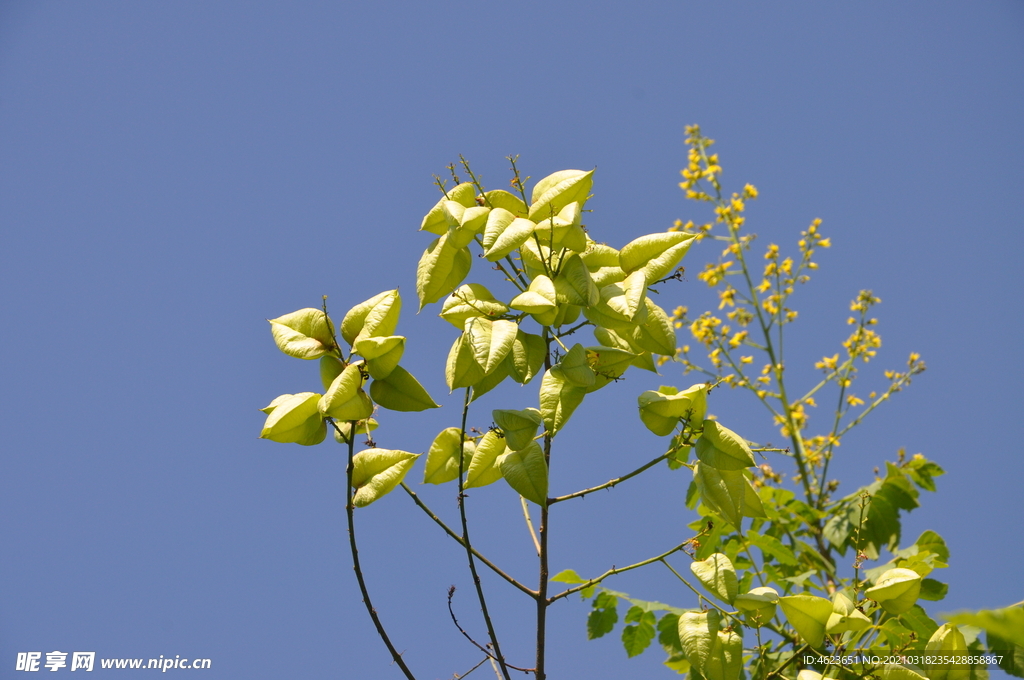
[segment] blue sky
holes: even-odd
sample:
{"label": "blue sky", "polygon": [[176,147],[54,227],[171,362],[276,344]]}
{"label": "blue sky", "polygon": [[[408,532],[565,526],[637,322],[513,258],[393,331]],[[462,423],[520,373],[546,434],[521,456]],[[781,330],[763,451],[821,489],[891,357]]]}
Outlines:
{"label": "blue sky", "polygon": [[[807,359],[793,374],[813,380],[812,361],[839,350],[850,300],[864,287],[878,294],[882,352],[864,371],[865,385],[918,350],[929,370],[844,443],[835,471],[850,493],[901,446],[939,461],[948,473],[903,524],[906,537],[937,529],[951,546],[950,593],[932,612],[1019,602],[1021,455],[1020,187],[1024,178],[1024,5],[1018,2],[718,3],[228,3],[8,2],[0,6],[0,303],[4,316],[0,362],[0,543],[0,676],[6,677],[18,651],[95,650],[100,657],[211,657],[217,678],[397,677],[360,604],[344,542],[344,463],[340,447],[299,448],[257,440],[264,405],[280,393],[317,389],[316,367],[283,357],[273,346],[265,320],[329,298],[335,315],[382,290],[400,287],[408,303],[399,330],[411,339],[405,362],[437,398],[445,394],[441,362],[454,331],[430,309],[414,316],[415,264],[428,240],[415,229],[437,197],[430,176],[464,153],[490,187],[505,186],[510,152],[534,179],[560,169],[597,167],[590,230],[616,247],[681,219],[708,220],[676,187],[686,157],[682,126],[697,122],[716,141],[731,188],[751,181],[762,193],[747,217],[750,230],[788,249],[815,216],[833,243],[816,278],[794,301],[801,314],[788,355]],[[446,620],[444,592],[455,583],[471,620],[470,582],[457,550],[401,495],[359,512],[363,552],[377,606],[410,664],[425,678],[447,678],[472,666],[477,656]],[[552,566],[591,574],[653,554],[685,537],[684,478],[661,473],[566,509],[553,529]],[[618,475],[661,452],[632,411],[636,393],[662,383],[685,386],[693,381],[667,369],[662,378],[638,376],[594,396],[594,413],[573,420],[564,467],[551,480],[565,490]],[[585,641],[585,605],[570,600],[553,611],[551,677],[664,677],[657,651],[629,661],[615,640]],[[513,493],[475,493],[475,534],[487,553],[527,575],[530,547]],[[420,451],[459,415],[455,397],[435,412],[381,420],[388,447]],[[528,604],[490,581],[510,656],[529,658]],[[753,439],[778,438],[765,415],[739,395],[727,394],[711,409]],[[693,605],[663,573],[649,573],[608,584],[641,597]],[[691,273],[663,306],[712,304],[695,272],[717,252],[695,247],[685,262]],[[429,504],[453,517],[452,489],[422,489]],[[523,408],[536,396],[530,386],[486,407]]]}

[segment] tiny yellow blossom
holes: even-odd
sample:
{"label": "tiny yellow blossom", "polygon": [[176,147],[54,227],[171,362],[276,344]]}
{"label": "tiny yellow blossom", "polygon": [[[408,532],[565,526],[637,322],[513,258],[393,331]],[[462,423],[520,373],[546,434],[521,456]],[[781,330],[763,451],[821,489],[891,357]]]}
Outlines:
{"label": "tiny yellow blossom", "polygon": [[753,356],[741,356],[740,361],[741,364],[749,364],[753,362]]}
{"label": "tiny yellow blossom", "polygon": [[863,400],[851,394],[846,397],[847,404],[850,406],[856,406],[864,404]]}

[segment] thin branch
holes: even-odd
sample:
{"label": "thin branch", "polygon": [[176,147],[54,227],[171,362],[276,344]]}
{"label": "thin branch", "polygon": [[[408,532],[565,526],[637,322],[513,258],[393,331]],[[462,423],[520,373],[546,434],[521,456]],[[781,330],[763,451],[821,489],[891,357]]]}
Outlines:
{"label": "thin branch", "polygon": [[453,680],[460,680],[466,677],[477,669],[485,663],[486,663],[490,660],[490,656],[488,655],[473,667],[461,675],[457,673],[453,675]]}
{"label": "thin branch", "polygon": [[539,540],[533,525],[528,506],[525,497],[520,496],[521,503],[524,515],[525,521],[527,525],[538,556],[539,558],[541,550]]}
{"label": "thin branch", "polygon": [[[466,639],[491,659],[498,661],[500,665],[507,666],[515,670],[525,672],[532,672],[534,669],[523,668],[515,666],[495,657],[485,646],[481,645],[470,636],[462,627],[459,623],[453,611],[452,602],[453,596],[456,591],[455,585],[449,587],[447,599],[447,604],[451,619],[454,624]],[[474,670],[484,662],[482,662],[470,670]]]}
{"label": "thin branch", "polygon": [[465,445],[466,425],[472,388],[468,386],[465,390],[464,406],[462,411],[459,450],[458,488],[458,500],[462,529],[463,544],[466,550],[469,567],[472,577],[487,630],[496,659],[505,680],[511,680],[506,663],[501,652],[500,645],[489,614],[481,582],[477,572],[469,534],[465,503],[464,485]]}
{"label": "thin branch", "polygon": [[[365,606],[379,635],[391,654],[394,661],[400,668],[408,680],[416,680],[414,676],[395,647],[390,640],[371,602],[360,565],[354,527],[354,495],[353,491],[354,453],[354,435],[357,422],[353,420],[350,425],[352,436],[348,437],[348,460],[346,474],[347,478],[346,495],[346,509],[350,547],[354,569]],[[340,435],[340,429],[333,419],[328,420]]]}
{"label": "thin branch", "polygon": [[[449,527],[427,506],[423,503],[415,492],[411,490],[405,482],[401,482],[401,486],[418,507],[422,510],[452,538],[461,545],[466,546],[461,537]],[[472,548],[474,556],[507,582],[531,597],[536,597],[537,593],[516,580],[479,552],[476,548]]]}
{"label": "thin branch", "polygon": [[627,474],[609,481],[600,485],[562,496],[548,499],[548,505],[579,497],[604,489],[613,487],[620,483],[637,475],[652,467],[663,460],[667,459],[674,451],[663,454],[640,467]]}
{"label": "thin branch", "polygon": [[689,539],[662,554],[628,566],[619,568],[614,567],[603,574],[586,582],[570,588],[549,598],[547,602],[552,603],[567,596],[593,586],[599,583],[609,577],[615,575],[657,562],[662,561],[667,557],[683,549],[687,546],[691,544],[693,539]]}

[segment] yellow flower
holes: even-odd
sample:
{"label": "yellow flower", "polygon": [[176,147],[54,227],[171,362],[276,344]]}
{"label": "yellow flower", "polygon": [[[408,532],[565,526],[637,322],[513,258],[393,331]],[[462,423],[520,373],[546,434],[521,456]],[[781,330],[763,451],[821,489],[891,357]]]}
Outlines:
{"label": "yellow flower", "polygon": [[749,364],[753,362],[753,356],[741,356],[740,361],[741,364]]}
{"label": "yellow flower", "polygon": [[864,404],[863,400],[851,394],[846,397],[847,404],[850,406],[856,406]]}

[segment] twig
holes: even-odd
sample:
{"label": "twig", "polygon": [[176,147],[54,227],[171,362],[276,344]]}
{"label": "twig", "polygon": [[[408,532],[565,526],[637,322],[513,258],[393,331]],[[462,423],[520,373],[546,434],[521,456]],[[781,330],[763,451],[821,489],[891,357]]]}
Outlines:
{"label": "twig", "polygon": [[[447,599],[447,603],[450,616],[454,624],[465,638],[491,659],[498,661],[502,665],[515,670],[525,672],[531,672],[535,669],[522,668],[508,663],[496,657],[484,646],[475,641],[462,627],[459,623],[453,611],[452,602],[453,596],[456,591],[455,585],[449,587]],[[473,668],[473,670],[484,662],[483,661]]]}
{"label": "twig", "polygon": [[667,458],[676,450],[674,449],[656,458],[633,471],[627,474],[609,481],[600,485],[555,498],[549,498],[547,501],[548,505],[575,498],[584,496],[590,493],[615,486],[621,482],[633,477],[641,473]]}
{"label": "twig", "polygon": [[693,539],[692,538],[657,556],[631,565],[619,568],[614,567],[603,574],[584,583],[568,589],[549,598],[548,602],[552,603],[569,595],[593,586],[611,576],[628,571],[657,562],[662,561],[670,555],[681,550],[688,545],[690,545]]}
{"label": "twig", "polygon": [[535,547],[538,557],[539,557],[541,551],[539,541],[531,519],[528,506],[525,497],[520,496],[521,503],[525,520]]}
{"label": "twig", "polygon": [[[364,603],[378,633],[391,654],[394,661],[400,668],[408,680],[416,680],[414,676],[389,638],[371,602],[360,565],[354,527],[354,495],[353,491],[354,453],[355,436],[349,436],[348,441],[348,461],[347,465],[346,508],[350,546],[354,570]],[[357,422],[353,420],[350,424],[350,431],[354,435]],[[337,424],[331,419],[329,421],[337,432],[341,432]]]}
{"label": "twig", "polygon": [[467,517],[465,509],[464,479],[466,423],[472,388],[468,386],[465,390],[464,406],[462,411],[460,435],[458,481],[458,503],[461,521],[463,544],[466,550],[469,567],[471,573],[485,623],[494,653],[505,680],[511,680],[501,651],[499,642],[489,615],[481,581],[477,573],[473,552],[469,535]]}
{"label": "twig", "polygon": [[[449,527],[427,506],[419,499],[418,495],[402,481],[401,486],[418,507],[422,510],[452,538],[461,545],[466,546],[462,538]],[[479,552],[476,548],[472,548],[474,556],[482,562],[503,579],[518,589],[532,597],[536,597],[537,593],[513,578]]]}

